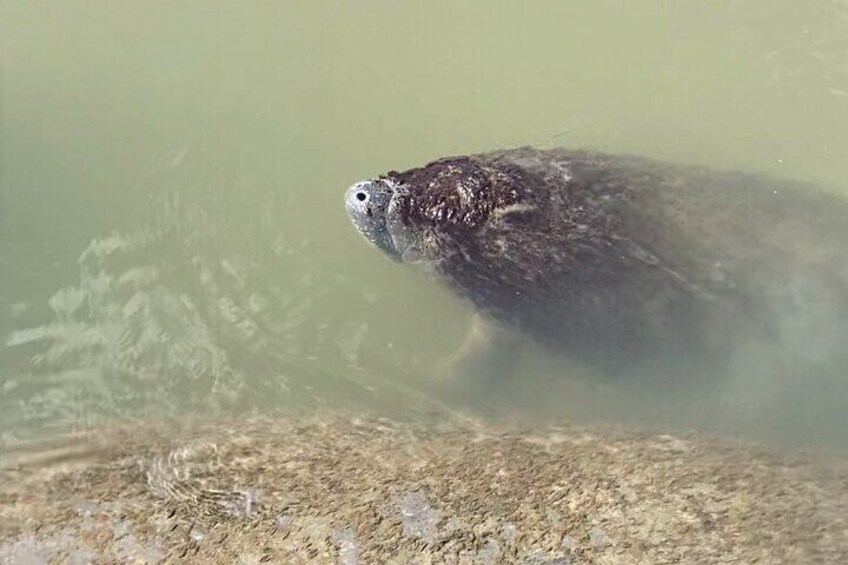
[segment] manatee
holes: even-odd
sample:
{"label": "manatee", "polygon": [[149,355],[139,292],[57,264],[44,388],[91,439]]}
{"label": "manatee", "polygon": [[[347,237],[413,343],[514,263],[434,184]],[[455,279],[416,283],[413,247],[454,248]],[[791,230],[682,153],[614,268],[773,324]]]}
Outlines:
{"label": "manatee", "polygon": [[373,245],[394,261],[420,265],[473,304],[478,314],[457,363],[503,369],[514,358],[517,339],[523,335],[552,352],[612,377],[627,373],[674,374],[682,370],[721,371],[742,345],[753,341],[786,345],[811,331],[839,347],[848,326],[848,201],[805,182],[663,162],[643,157],[558,148],[544,150],[528,147],[449,157],[401,172],[393,171],[352,185],[345,194],[346,209],[355,227]]}

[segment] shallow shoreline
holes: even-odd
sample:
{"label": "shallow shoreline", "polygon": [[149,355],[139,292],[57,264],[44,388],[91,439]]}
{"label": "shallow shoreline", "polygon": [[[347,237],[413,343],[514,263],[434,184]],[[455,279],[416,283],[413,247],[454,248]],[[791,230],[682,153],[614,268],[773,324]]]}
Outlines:
{"label": "shallow shoreline", "polygon": [[162,425],[117,426],[97,435],[91,433],[29,453],[0,471],[0,563],[81,562],[114,563],[532,563],[536,564],[789,563],[848,563],[848,457],[817,458],[739,443],[699,437],[629,432],[614,428],[563,426],[539,432],[523,432],[474,423],[444,423],[439,428],[384,419],[327,414],[310,418],[205,424],[176,429]]}

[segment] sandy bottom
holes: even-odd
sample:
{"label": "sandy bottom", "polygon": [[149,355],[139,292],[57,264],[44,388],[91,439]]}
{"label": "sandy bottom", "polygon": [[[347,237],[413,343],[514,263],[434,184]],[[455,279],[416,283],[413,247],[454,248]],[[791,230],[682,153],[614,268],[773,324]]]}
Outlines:
{"label": "sandy bottom", "polygon": [[219,423],[175,429],[168,426],[138,425],[70,438],[8,456],[0,474],[0,563],[356,563],[701,564],[739,563],[848,564],[848,459],[773,452],[763,448],[702,438],[629,433],[612,429],[561,427],[533,433],[468,424],[435,428],[374,418],[352,418],[336,414],[307,419]]}

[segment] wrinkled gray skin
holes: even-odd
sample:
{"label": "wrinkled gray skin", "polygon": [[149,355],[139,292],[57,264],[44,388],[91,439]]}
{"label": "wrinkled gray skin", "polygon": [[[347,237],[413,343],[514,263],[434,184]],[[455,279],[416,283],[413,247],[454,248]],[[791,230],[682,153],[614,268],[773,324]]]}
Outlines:
{"label": "wrinkled gray skin", "polygon": [[[793,340],[809,326],[844,344],[848,306],[848,209],[845,200],[797,183],[674,165],[633,157],[572,150],[520,148],[477,155],[443,158],[420,168],[388,174],[352,185],[345,198],[350,219],[367,240],[397,262],[423,264],[476,306],[478,313],[468,339],[455,360],[459,371],[504,369],[515,356],[513,334],[527,336],[552,351],[611,375],[623,372],[672,373],[681,369],[716,372],[743,342]],[[811,312],[826,313],[813,320]]]}

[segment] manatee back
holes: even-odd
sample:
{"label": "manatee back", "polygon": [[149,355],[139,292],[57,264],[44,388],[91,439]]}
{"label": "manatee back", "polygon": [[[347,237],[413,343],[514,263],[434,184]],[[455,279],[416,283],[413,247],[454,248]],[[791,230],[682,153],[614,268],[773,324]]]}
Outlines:
{"label": "manatee back", "polygon": [[487,241],[506,240],[523,252],[507,254],[498,284],[509,291],[499,293],[478,282],[485,291],[476,301],[502,319],[507,319],[555,349],[616,371],[663,358],[709,363],[728,356],[742,338],[778,336],[783,331],[789,312],[811,319],[818,310],[848,314],[848,253],[842,242],[848,242],[848,205],[844,200],[802,184],[738,173],[726,173],[666,164],[642,158],[560,150],[545,151],[523,150],[485,155],[487,162],[507,162],[530,171],[542,186],[536,188],[539,211],[490,226]]}

